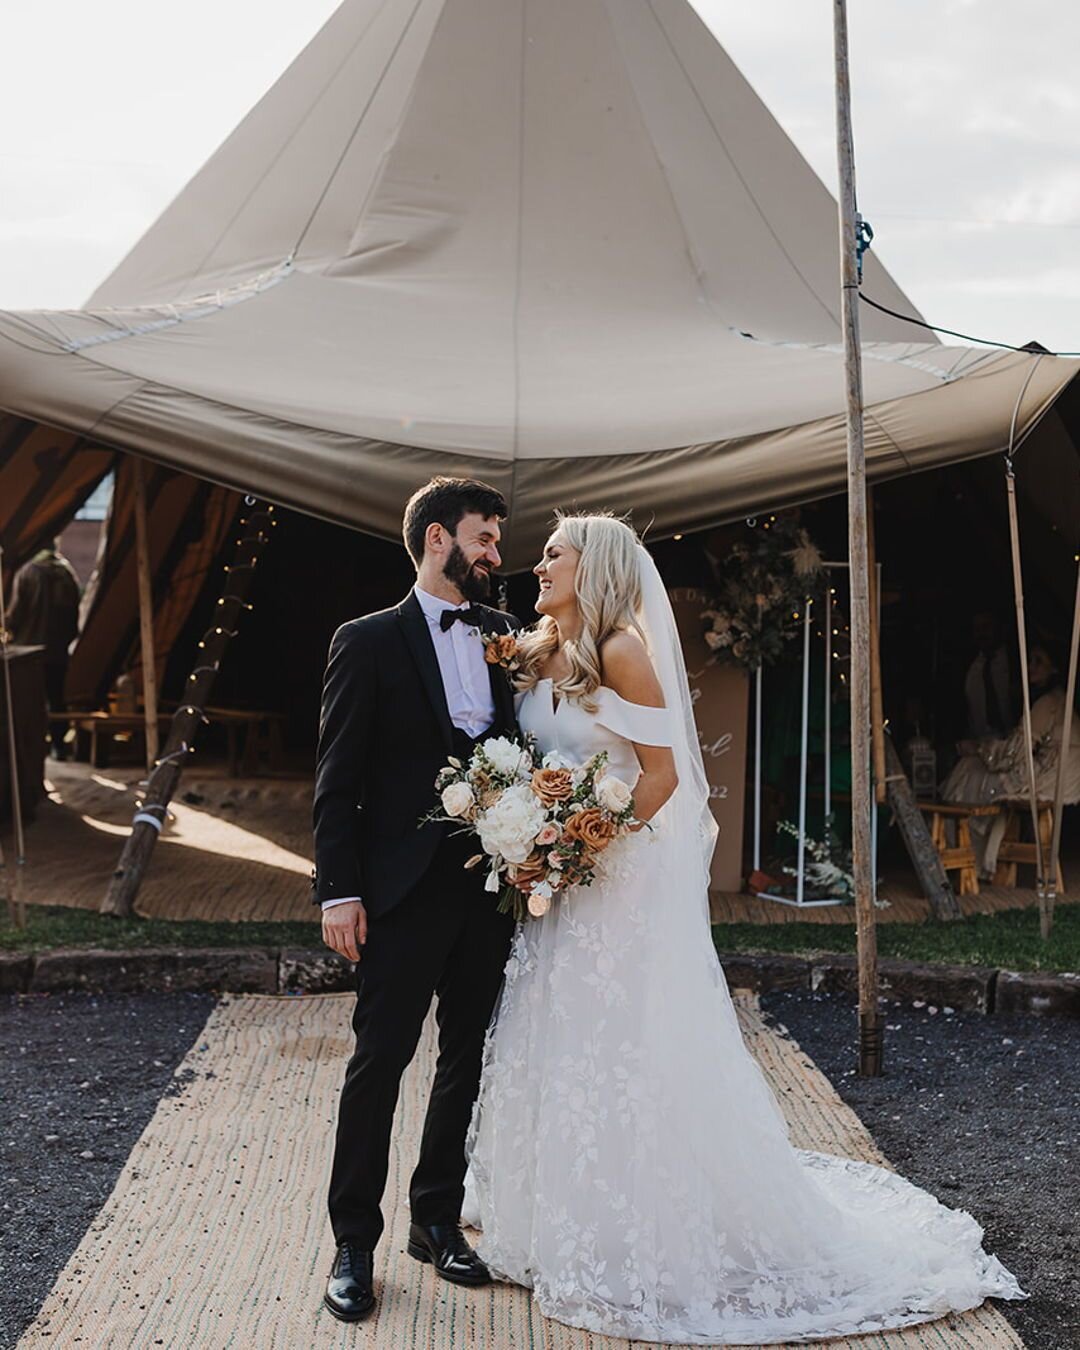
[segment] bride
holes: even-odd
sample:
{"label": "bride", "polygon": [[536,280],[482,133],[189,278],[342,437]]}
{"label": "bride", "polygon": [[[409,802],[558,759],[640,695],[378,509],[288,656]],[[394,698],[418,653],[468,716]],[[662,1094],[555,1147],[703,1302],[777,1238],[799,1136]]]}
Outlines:
{"label": "bride", "polygon": [[518,720],[543,752],[557,750],[576,763],[606,749],[611,771],[634,785],[636,814],[649,825],[609,847],[594,885],[563,893],[545,917],[518,926],[497,1015],[487,1036],[480,1093],[470,1127],[466,1220],[483,1230],[478,1253],[499,1277],[532,1288],[542,1314],[590,1331],[646,1341],[738,1344],[811,1340],[899,1327],[977,1306],[987,1297],[1026,1298],[1011,1273],[982,1249],[980,1225],[884,1168],[792,1147],[776,1099],[744,1044],[708,928],[706,876],[716,834],[673,614],[655,564],[630,527],[608,515],[561,516],[537,566],[540,623],[521,642]]}

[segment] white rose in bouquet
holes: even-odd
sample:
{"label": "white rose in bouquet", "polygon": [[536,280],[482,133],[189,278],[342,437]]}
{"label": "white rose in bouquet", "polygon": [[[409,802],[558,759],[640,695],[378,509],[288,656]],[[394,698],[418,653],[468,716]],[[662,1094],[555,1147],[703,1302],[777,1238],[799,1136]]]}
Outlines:
{"label": "white rose in bouquet", "polygon": [[508,777],[515,775],[522,763],[523,753],[520,746],[506,737],[493,737],[484,741],[481,747],[484,754],[491,763],[496,773]]}
{"label": "white rose in bouquet", "polygon": [[632,804],[632,792],[627,783],[614,775],[608,774],[597,781],[595,789],[597,801],[601,808],[615,815],[619,815]]}
{"label": "white rose in bouquet", "polygon": [[455,817],[464,817],[476,801],[471,787],[468,783],[459,781],[451,784],[442,792],[441,799],[443,808],[448,816]]}
{"label": "white rose in bouquet", "polygon": [[543,757],[542,762],[542,767],[546,768],[569,769],[574,768],[573,761],[557,750],[548,751]]}
{"label": "white rose in bouquet", "polygon": [[477,818],[476,827],[483,850],[491,856],[498,855],[512,863],[524,862],[532,851],[535,838],[545,822],[545,811],[528,784],[516,784],[506,789],[495,803]]}

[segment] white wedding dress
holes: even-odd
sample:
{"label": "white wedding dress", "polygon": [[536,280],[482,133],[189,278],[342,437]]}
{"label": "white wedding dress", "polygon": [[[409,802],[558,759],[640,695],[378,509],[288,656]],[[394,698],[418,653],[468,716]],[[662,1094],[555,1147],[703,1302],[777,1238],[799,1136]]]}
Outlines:
{"label": "white wedding dress", "polygon": [[[481,1085],[470,1132],[465,1220],[483,1230],[477,1250],[497,1276],[532,1288],[542,1314],[590,1331],[646,1341],[731,1344],[812,1340],[894,1328],[977,1306],[987,1297],[1025,1298],[1013,1275],[981,1247],[982,1230],[975,1220],[881,1167],[792,1147],[778,1102],[745,1045],[708,929],[702,855],[691,823],[674,806],[691,774],[676,756],[681,786],[648,829],[616,841],[602,857],[606,875],[557,899],[545,918],[518,925],[499,1008],[487,1039]],[[680,745],[679,713],[633,705],[601,687],[595,714],[554,697],[547,679],[519,699],[519,722],[544,751],[557,750],[576,762],[607,749],[611,771],[633,783],[641,769],[631,742]]]}

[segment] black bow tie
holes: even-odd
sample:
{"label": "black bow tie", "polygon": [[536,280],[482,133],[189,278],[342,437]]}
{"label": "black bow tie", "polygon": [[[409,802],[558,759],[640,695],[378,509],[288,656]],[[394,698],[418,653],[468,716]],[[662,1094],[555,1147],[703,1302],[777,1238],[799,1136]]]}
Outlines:
{"label": "black bow tie", "polygon": [[442,631],[446,632],[450,629],[455,621],[460,621],[471,627],[481,628],[483,611],[480,607],[473,605],[463,608],[453,608],[444,610],[440,617],[440,624]]}

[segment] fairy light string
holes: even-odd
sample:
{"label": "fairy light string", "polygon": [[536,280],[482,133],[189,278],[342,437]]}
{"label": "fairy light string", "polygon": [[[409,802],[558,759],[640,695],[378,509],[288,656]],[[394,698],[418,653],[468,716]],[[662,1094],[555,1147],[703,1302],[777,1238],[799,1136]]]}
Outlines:
{"label": "fairy light string", "polygon": [[144,790],[144,800],[138,800],[131,825],[146,826],[159,836],[170,815],[168,803],[180,774],[182,763],[195,753],[194,734],[198,727],[212,723],[205,706],[215,679],[220,672],[227,643],[239,633],[237,622],[242,612],[252,612],[256,607],[246,599],[246,590],[253,582],[261,550],[270,540],[272,529],[278,525],[273,506],[258,507],[257,499],[249,494],[244,497],[244,513],[239,520],[234,557],[222,570],[227,580],[225,591],[215,603],[216,619],[196,643],[201,658],[187,677],[184,700],[174,714],[166,750],[156,759],[150,777],[138,786]]}

